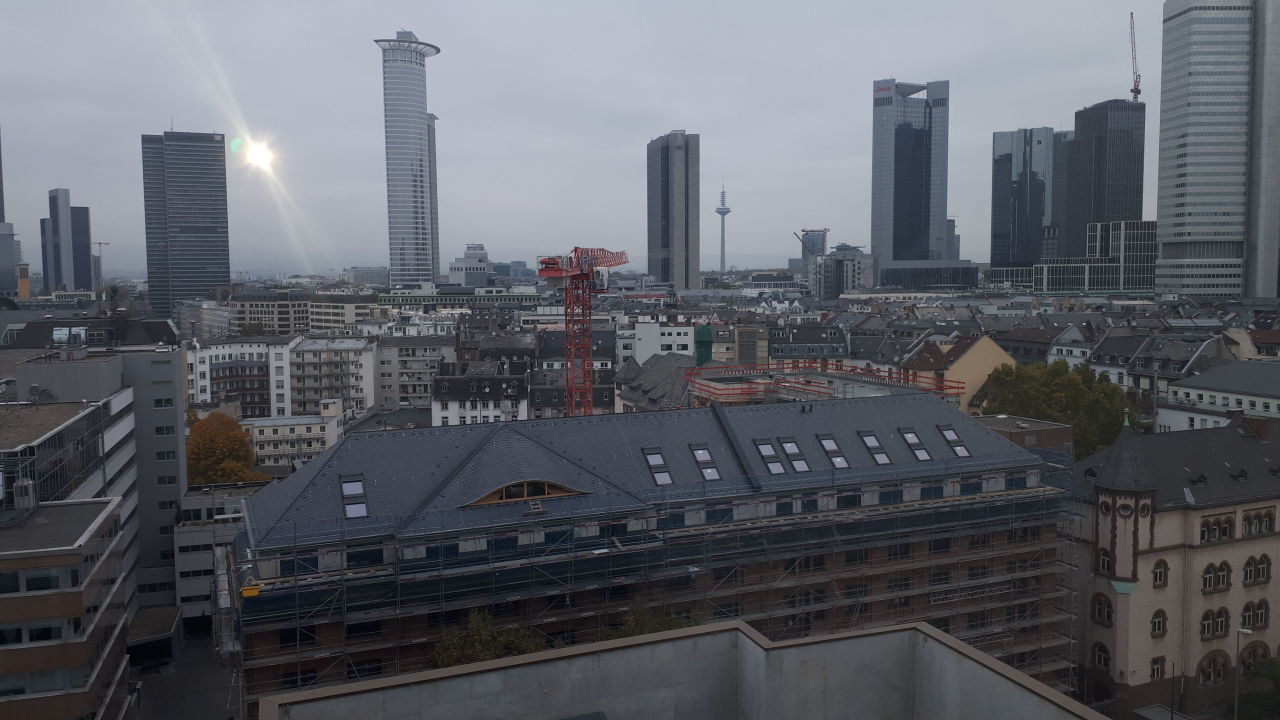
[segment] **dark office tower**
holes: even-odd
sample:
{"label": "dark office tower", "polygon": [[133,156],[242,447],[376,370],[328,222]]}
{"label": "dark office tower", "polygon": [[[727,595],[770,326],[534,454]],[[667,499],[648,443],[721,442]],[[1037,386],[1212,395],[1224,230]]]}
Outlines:
{"label": "dark office tower", "polygon": [[428,111],[425,66],[425,60],[440,53],[440,47],[419,41],[413,32],[397,31],[395,39],[374,40],[383,53],[384,116],[390,265],[390,284],[395,285],[434,283],[443,274],[440,264],[435,141],[435,116]]}
{"label": "dark office tower", "polygon": [[1087,224],[1142,220],[1145,119],[1145,103],[1117,99],[1099,103],[1076,112],[1074,137],[1070,142],[1066,217],[1059,241],[1057,257],[1079,257],[1087,255]]}
{"label": "dark office tower", "polygon": [[993,133],[991,236],[991,263],[993,267],[1029,267],[1045,257],[1054,257],[1065,191],[1063,178],[1056,165],[1064,154],[1060,149],[1060,137],[1067,133],[1055,133],[1051,127]]}
{"label": "dark office tower", "polygon": [[69,190],[60,188],[49,191],[49,217],[40,220],[44,285],[44,293],[49,294],[57,291],[96,290],[92,285],[91,239],[88,207],[71,207]]}
{"label": "dark office tower", "polygon": [[206,298],[218,288],[230,286],[228,214],[224,135],[209,133],[166,132],[161,135],[142,135],[142,151],[145,231],[149,296],[153,312],[159,317],[169,317],[177,300]]}
{"label": "dark office tower", "polygon": [[871,236],[872,252],[880,268],[887,268],[895,261],[952,260],[952,239],[947,226],[947,197],[949,81],[937,81],[924,84],[899,83],[892,79],[875,81],[873,88],[873,129]]}
{"label": "dark office tower", "polygon": [[699,134],[688,134],[683,130],[675,130],[649,142],[647,148],[648,248],[648,272],[658,283],[671,283],[676,290],[701,288],[699,230]]}

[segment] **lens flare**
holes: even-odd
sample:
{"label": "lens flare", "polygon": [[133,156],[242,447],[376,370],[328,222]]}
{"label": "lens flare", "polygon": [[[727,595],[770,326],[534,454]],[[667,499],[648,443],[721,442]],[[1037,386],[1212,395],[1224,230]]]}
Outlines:
{"label": "lens flare", "polygon": [[274,154],[268,146],[261,142],[249,141],[245,151],[245,162],[262,170],[270,172],[274,161]]}

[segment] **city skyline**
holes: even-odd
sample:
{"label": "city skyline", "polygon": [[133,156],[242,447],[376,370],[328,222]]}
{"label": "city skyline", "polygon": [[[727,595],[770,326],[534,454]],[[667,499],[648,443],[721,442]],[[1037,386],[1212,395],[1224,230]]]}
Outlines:
{"label": "city skyline", "polygon": [[[735,187],[736,227],[728,264],[783,266],[790,232],[805,225],[831,226],[833,242],[869,243],[870,121],[861,87],[876,77],[947,77],[961,100],[952,114],[948,207],[963,229],[962,255],[981,260],[988,254],[990,132],[1060,123],[1067,113],[1107,97],[1124,97],[1128,84],[1128,50],[1123,15],[1097,2],[1085,43],[1044,57],[1036,72],[1016,73],[1009,63],[1020,45],[986,43],[955,58],[924,57],[872,43],[854,49],[839,41],[839,29],[852,27],[857,12],[820,3],[800,8],[779,27],[763,6],[734,7],[734,32],[695,49],[677,41],[703,36],[715,13],[698,11],[654,63],[634,64],[615,46],[653,21],[621,9],[587,8],[563,28],[564,11],[536,14],[514,4],[497,26],[450,7],[426,16],[405,6],[357,16],[323,5],[300,26],[290,12],[267,10],[248,28],[189,9],[155,8],[136,29],[91,10],[57,26],[60,34],[113,53],[112,77],[55,57],[10,29],[54,24],[55,19],[37,9],[6,9],[3,58],[49,59],[54,84],[36,88],[21,78],[19,61],[2,72],[23,102],[5,107],[7,208],[21,240],[34,237],[41,187],[74,186],[80,200],[95,208],[95,235],[111,243],[106,272],[142,267],[142,219],[136,203],[141,183],[136,153],[117,152],[132,137],[174,116],[175,127],[265,138],[277,149],[283,202],[269,191],[269,180],[249,168],[229,167],[233,269],[316,271],[385,263],[385,174],[377,70],[369,60],[368,38],[386,36],[388,27],[410,27],[451,50],[432,64],[431,96],[450,137],[440,155],[443,255],[453,257],[469,242],[485,242],[495,257],[528,257],[560,247],[568,223],[607,227],[607,244],[633,251],[633,261],[644,260],[644,171],[629,148],[666,127],[688,127],[706,136],[702,196],[711,212],[720,175]],[[1138,13],[1139,50],[1149,103],[1155,106],[1159,79],[1159,8]],[[930,11],[943,26],[967,28],[977,40],[1003,37],[1008,28],[988,28],[944,4],[911,12],[887,8],[871,26],[892,25],[897,16]],[[84,113],[51,113],[66,120],[45,123],[54,107],[73,102],[64,90],[90,83],[97,88],[85,96],[111,110],[94,123],[94,144],[82,142]],[[764,27],[771,33],[804,28],[818,34],[799,54],[788,41],[761,57],[741,60],[747,38]],[[285,28],[326,50],[277,62],[267,38]],[[128,46],[130,37],[159,29],[168,40],[143,53]],[[770,114],[769,142],[762,142],[753,111],[762,106],[793,108]],[[301,81],[313,72],[327,77],[323,94]],[[153,81],[143,94],[123,84],[132,75]],[[715,234],[718,217],[702,211],[702,232]],[[718,266],[718,248],[706,247],[703,267]],[[1115,33],[1096,30],[1112,14]],[[589,67],[576,60],[583,52],[594,57]],[[159,56],[175,69],[154,68]],[[739,57],[726,68],[716,58]]]}

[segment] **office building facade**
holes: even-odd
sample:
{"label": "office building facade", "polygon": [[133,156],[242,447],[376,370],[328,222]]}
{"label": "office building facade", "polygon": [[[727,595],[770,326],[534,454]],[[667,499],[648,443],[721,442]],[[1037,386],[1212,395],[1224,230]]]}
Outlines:
{"label": "office building facade", "polygon": [[1057,132],[1047,127],[993,133],[991,231],[991,263],[993,267],[1027,267],[1047,257],[1055,257],[1065,209],[1066,179],[1059,165],[1065,165],[1066,151],[1073,133]]}
{"label": "office building facade", "polygon": [[947,195],[949,100],[949,81],[936,81],[925,84],[900,83],[891,78],[875,81],[873,88],[873,123],[871,245],[878,266],[883,270],[898,261],[951,260],[952,235],[947,226]]}
{"label": "office building facade", "polygon": [[12,224],[6,221],[4,199],[2,149],[0,147],[0,297],[15,297],[18,293],[17,265],[21,263],[21,255]]}
{"label": "office building facade", "polygon": [[1280,115],[1280,8],[1274,0],[1242,0],[1226,5],[1204,5],[1185,0],[1168,0],[1164,6],[1164,23],[1158,217],[1160,257],[1157,267],[1157,292],[1189,296],[1224,297],[1241,295],[1276,297],[1280,247],[1280,138],[1275,131]]}
{"label": "office building facade", "polygon": [[390,284],[395,285],[434,283],[440,273],[437,186],[435,140],[435,117],[427,108],[425,60],[440,53],[440,47],[420,41],[412,31],[397,31],[396,38],[375,40],[383,55],[384,122],[385,132]]}
{"label": "office building facade", "polygon": [[70,190],[63,188],[49,190],[49,217],[40,220],[44,287],[45,295],[58,291],[93,290],[91,250],[90,216],[88,207],[73,207],[70,203]]}
{"label": "office building facade", "polygon": [[216,133],[170,132],[159,135],[143,135],[141,139],[148,290],[152,311],[159,317],[171,317],[175,300],[204,298],[219,289],[230,286],[229,233],[224,135]]}
{"label": "office building facade", "polygon": [[701,288],[699,227],[700,136],[675,129],[668,134],[651,140],[647,146],[648,254],[648,273],[659,283],[670,283],[677,291]]}
{"label": "office building facade", "polygon": [[1099,293],[1150,294],[1154,287],[1157,249],[1155,221],[1118,221],[1109,223],[1093,223],[1087,226],[1087,256],[1064,258],[1046,258],[1032,267],[1031,280],[1033,291],[1039,293]]}
{"label": "office building facade", "polygon": [[1087,255],[1087,231],[1089,223],[1107,223],[1115,221],[1137,221],[1142,219],[1142,208],[1145,136],[1145,104],[1128,100],[1109,100],[1078,110],[1075,115],[1075,130],[1069,146],[1065,224],[1058,240],[1057,257],[1081,257]]}

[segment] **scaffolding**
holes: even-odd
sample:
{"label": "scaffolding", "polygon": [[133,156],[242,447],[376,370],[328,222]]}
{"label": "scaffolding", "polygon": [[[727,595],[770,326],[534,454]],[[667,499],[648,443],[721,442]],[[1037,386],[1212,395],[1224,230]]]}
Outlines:
{"label": "scaffolding", "polygon": [[955,404],[964,394],[965,386],[963,382],[908,370],[885,370],[843,364],[842,360],[805,359],[801,360],[780,360],[760,364],[705,366],[690,368],[686,373],[688,384],[688,406],[709,406],[713,401],[725,405],[755,404],[780,401],[801,402],[882,394],[897,389],[908,389],[928,392]]}
{"label": "scaffolding", "polygon": [[401,518],[390,518],[355,537],[338,528],[318,539],[318,527],[295,527],[299,541],[280,553],[249,548],[243,537],[223,558],[215,582],[220,592],[214,634],[239,680],[242,704],[252,718],[257,695],[285,688],[431,669],[433,643],[475,609],[488,614],[499,628],[532,628],[550,647],[598,640],[638,604],[697,624],[738,617],[777,640],[924,620],[1066,693],[1075,691],[1076,598],[1069,586],[1069,571],[1076,566],[1071,538],[1076,524],[1063,491],[1043,484],[984,493],[862,505],[859,494],[833,481],[831,488],[797,487],[796,492],[725,500],[674,495],[640,514],[543,519],[538,501],[530,501],[526,522],[485,532],[445,527],[430,535],[398,533]]}

